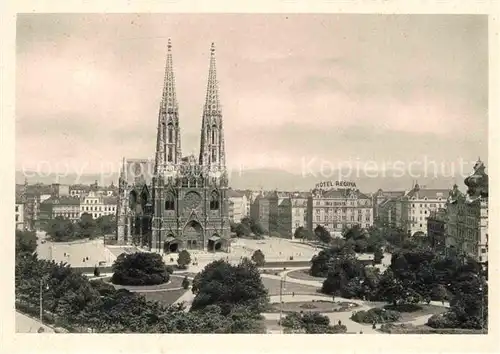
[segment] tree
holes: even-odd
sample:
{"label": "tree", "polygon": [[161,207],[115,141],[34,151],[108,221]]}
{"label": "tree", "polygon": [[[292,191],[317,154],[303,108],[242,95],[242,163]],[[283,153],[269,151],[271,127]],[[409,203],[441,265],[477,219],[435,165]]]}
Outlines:
{"label": "tree", "polygon": [[299,226],[295,231],[294,233],[294,237],[303,240],[307,238],[307,231],[303,226]]}
{"label": "tree", "polygon": [[235,230],[237,237],[245,236],[249,236],[251,232],[250,228],[247,224],[241,223],[240,223],[236,225]]}
{"label": "tree", "polygon": [[255,235],[260,236],[265,234],[269,231],[265,229],[260,222],[256,221],[254,221],[251,226],[251,230]]}
{"label": "tree", "polygon": [[15,235],[15,249],[16,255],[20,255],[26,253],[31,254],[36,251],[37,243],[36,233],[31,231],[26,231],[16,230]]}
{"label": "tree", "polygon": [[350,228],[344,227],[343,231],[342,232],[343,237],[347,240],[352,239],[356,241],[357,240],[362,239],[366,239],[368,235],[368,233],[363,230],[360,225],[355,225]]}
{"label": "tree", "polygon": [[248,259],[244,258],[240,264],[234,266],[223,260],[218,260],[211,263],[206,266],[203,271],[197,274],[193,281],[192,290],[195,295],[191,309],[193,311],[205,308],[210,305],[216,305],[220,307],[223,315],[227,315],[235,308],[239,306],[247,307],[250,313],[258,314],[267,307],[268,301],[268,292],[263,283],[259,271],[255,264]]}
{"label": "tree", "polygon": [[182,283],[182,287],[185,289],[188,289],[190,285],[189,279],[188,279],[186,275],[183,279]]}
{"label": "tree", "polygon": [[122,253],[115,261],[112,267],[113,273],[111,280],[114,284],[125,285],[155,285],[168,282],[170,276],[166,269],[166,266],[161,255],[155,253],[143,252],[135,252],[137,253],[128,254]]}
{"label": "tree", "polygon": [[98,217],[95,221],[97,232],[98,233],[103,235],[107,235],[112,234],[116,232],[116,223],[115,216],[113,215],[103,215],[105,216]]}
{"label": "tree", "polygon": [[321,225],[316,225],[318,226],[314,229],[314,233],[315,235],[321,242],[326,243],[330,243],[332,239],[330,234],[326,229],[326,228]]}
{"label": "tree", "polygon": [[69,241],[80,238],[80,235],[77,235],[76,232],[75,225],[68,219],[63,218],[58,216],[48,222],[47,227],[47,233],[52,241],[56,242],[60,242]]}
{"label": "tree", "polygon": [[187,267],[191,262],[191,258],[190,254],[187,250],[183,250],[179,253],[177,261],[179,269],[186,269]]}
{"label": "tree", "polygon": [[377,264],[381,264],[382,260],[384,257],[384,256],[383,252],[381,248],[376,248],[374,252],[374,263]]}
{"label": "tree", "polygon": [[81,216],[79,221],[77,225],[78,225],[78,230],[82,238],[89,238],[91,239],[95,237],[97,232],[97,227],[96,222],[93,218],[91,214],[87,213],[83,213]]}
{"label": "tree", "polygon": [[444,301],[448,299],[448,293],[444,285],[440,284],[436,284],[432,289],[431,294],[430,296],[431,300],[438,301]]}
{"label": "tree", "polygon": [[265,262],[265,256],[261,250],[259,249],[253,253],[253,254],[251,258],[255,263],[258,267],[264,266]]}

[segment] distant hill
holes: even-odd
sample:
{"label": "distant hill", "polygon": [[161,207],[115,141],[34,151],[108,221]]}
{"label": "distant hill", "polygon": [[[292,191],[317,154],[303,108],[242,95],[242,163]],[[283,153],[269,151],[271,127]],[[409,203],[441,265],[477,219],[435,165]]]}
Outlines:
{"label": "distant hill", "polygon": [[[333,173],[329,176],[323,177],[319,175],[304,175],[291,173],[284,170],[276,169],[256,169],[252,170],[231,171],[229,178],[230,186],[235,189],[268,190],[307,191],[313,188],[315,184],[321,181],[338,179],[339,173]],[[450,189],[456,182],[462,189],[464,176],[448,177],[441,176],[421,177],[416,178],[411,176],[395,177],[391,171],[386,171],[385,176],[381,176],[369,177],[360,172],[359,177],[346,177],[342,179],[355,182],[358,188],[363,192],[368,193],[377,191],[380,188],[384,190],[407,190],[411,189],[415,180],[422,186],[429,188],[443,188]],[[59,177],[55,174],[51,174],[47,176],[36,176],[33,172],[29,172],[16,171],[16,183],[20,184],[24,183],[26,174],[29,184],[38,183],[36,182],[47,184],[55,183],[68,184],[90,184],[98,181],[98,185],[108,185],[113,182],[116,185],[118,181],[118,173],[105,175],[95,174],[84,174],[80,176],[73,174]]]}

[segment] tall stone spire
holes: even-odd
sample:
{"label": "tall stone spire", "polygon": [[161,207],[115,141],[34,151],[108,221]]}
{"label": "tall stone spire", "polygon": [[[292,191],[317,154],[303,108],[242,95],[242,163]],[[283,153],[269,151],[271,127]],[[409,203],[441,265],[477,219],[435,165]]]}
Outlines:
{"label": "tall stone spire", "polygon": [[178,104],[176,97],[175,82],[175,78],[173,69],[172,50],[172,46],[169,38],[167,48],[167,56],[166,63],[162,96],[159,112],[158,121],[157,141],[155,163],[155,173],[164,170],[167,165],[174,165],[180,161],[181,157],[181,149]]}
{"label": "tall stone spire", "polygon": [[223,128],[222,111],[219,96],[219,90],[216,72],[215,46],[213,42],[211,46],[210,62],[207,89],[205,103],[203,109],[203,113],[201,133],[200,160],[200,164],[207,166],[217,166],[220,168],[225,168],[225,153]]}

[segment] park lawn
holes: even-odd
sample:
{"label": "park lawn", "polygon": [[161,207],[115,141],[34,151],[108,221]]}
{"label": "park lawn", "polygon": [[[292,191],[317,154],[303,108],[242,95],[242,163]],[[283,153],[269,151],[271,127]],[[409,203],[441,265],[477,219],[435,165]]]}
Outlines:
{"label": "park lawn", "polygon": [[[324,301],[306,301],[288,302],[283,304],[283,312],[318,312],[323,313],[341,311],[351,311],[355,309],[358,305],[354,307],[343,307],[338,303],[326,300]],[[269,312],[280,312],[281,308],[279,303],[270,304],[270,308]]]}
{"label": "park lawn", "polygon": [[138,294],[140,294],[144,296],[148,301],[156,301],[163,305],[168,305],[172,304],[186,292],[191,290],[179,289],[178,290],[174,290],[154,292],[146,292],[142,293],[138,292]]}
{"label": "park lawn", "polygon": [[177,288],[182,287],[183,276],[173,276],[171,275],[168,283],[153,285],[141,286],[143,285],[133,286],[117,285],[110,282],[111,278],[106,278],[102,280],[108,282],[115,287],[116,290],[125,288],[131,291],[149,290],[164,289],[173,289]]}
{"label": "park lawn", "polygon": [[[319,288],[313,286],[294,283],[288,282],[284,282],[283,295],[288,295],[294,293],[297,295],[307,295],[309,294],[314,295],[323,295],[318,292]],[[262,281],[264,285],[268,290],[270,296],[276,295],[280,295],[280,280],[276,279],[272,279],[265,277],[261,277]]]}
{"label": "park lawn", "polygon": [[287,273],[287,277],[288,277],[301,280],[310,280],[319,281],[323,281],[327,278],[321,277],[316,277],[309,274],[309,270],[307,269],[300,269]]}
{"label": "park lawn", "polygon": [[396,321],[399,322],[408,322],[420,317],[428,315],[440,314],[445,312],[449,309],[441,306],[421,304],[418,305],[423,308],[421,309],[416,311],[410,312],[400,312],[401,316],[400,320]]}

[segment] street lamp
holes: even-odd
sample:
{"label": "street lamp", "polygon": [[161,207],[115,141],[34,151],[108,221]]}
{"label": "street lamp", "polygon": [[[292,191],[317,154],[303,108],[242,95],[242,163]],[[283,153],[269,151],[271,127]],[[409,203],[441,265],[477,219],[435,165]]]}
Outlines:
{"label": "street lamp", "polygon": [[[43,291],[44,279],[43,276],[40,280],[39,298],[40,306],[40,312],[39,316],[40,318],[40,322],[43,323]],[[45,290],[48,290],[49,288],[48,284],[45,283]]]}

